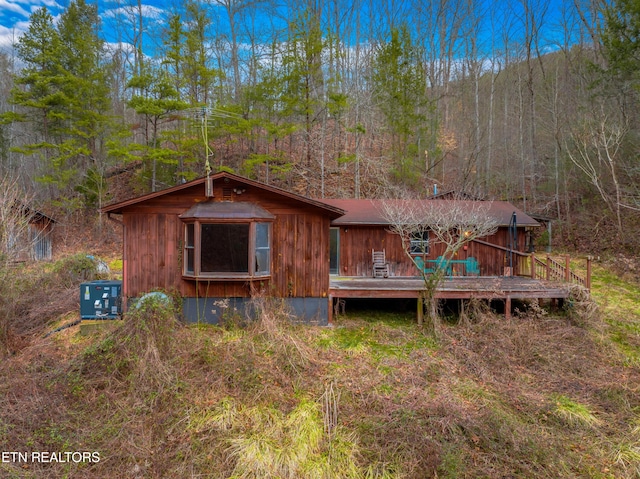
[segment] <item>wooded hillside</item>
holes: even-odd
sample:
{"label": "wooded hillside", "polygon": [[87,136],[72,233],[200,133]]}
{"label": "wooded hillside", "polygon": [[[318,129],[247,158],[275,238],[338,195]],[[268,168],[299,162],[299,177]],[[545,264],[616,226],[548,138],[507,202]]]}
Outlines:
{"label": "wooded hillside", "polygon": [[[215,0],[209,3],[183,2],[152,17],[142,3],[124,5],[104,16],[95,4],[75,0],[56,21],[46,8],[33,12],[29,28],[12,49],[0,53],[0,174],[18,179],[39,205],[57,205],[70,212],[95,207],[122,196],[161,189],[204,174],[207,169],[226,169],[314,197],[379,197],[396,195],[399,188],[410,188],[415,196],[432,195],[435,186],[513,202],[526,211],[557,219],[563,239],[573,246],[600,250],[608,245],[635,247],[640,206],[638,147],[639,122],[636,29],[640,17],[629,0],[565,2],[559,7],[549,0],[510,2],[337,0],[299,0],[276,6],[271,0]],[[124,189],[110,190],[108,180],[123,171],[131,172]]]}

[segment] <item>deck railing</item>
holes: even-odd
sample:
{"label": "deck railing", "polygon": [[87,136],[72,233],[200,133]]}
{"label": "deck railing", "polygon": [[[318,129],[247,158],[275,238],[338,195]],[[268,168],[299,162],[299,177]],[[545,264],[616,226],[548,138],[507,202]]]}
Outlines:
{"label": "deck railing", "polygon": [[555,259],[548,255],[543,259],[531,254],[530,273],[532,278],[543,279],[551,281],[561,281],[580,285],[585,287],[590,290],[591,284],[591,258],[587,257],[587,265],[586,276],[582,276],[571,270],[570,261],[570,257],[566,255],[563,262]]}
{"label": "deck railing", "polygon": [[[584,277],[571,270],[569,255],[565,255],[563,261],[559,261],[548,255],[543,259],[539,258],[534,253],[526,253],[510,249],[481,240],[474,240],[475,242],[514,254],[518,259],[514,272],[517,276],[529,276],[535,279],[542,279],[552,281],[561,281],[580,285],[586,287],[589,291],[591,288],[591,257],[587,257],[586,275]],[[507,268],[505,268],[505,275],[511,275],[511,268],[507,274]]]}

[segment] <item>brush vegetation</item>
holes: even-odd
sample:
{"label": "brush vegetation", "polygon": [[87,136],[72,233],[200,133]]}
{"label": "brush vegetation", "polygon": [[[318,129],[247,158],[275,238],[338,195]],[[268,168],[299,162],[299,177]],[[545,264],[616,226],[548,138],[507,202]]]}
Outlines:
{"label": "brush vegetation", "polygon": [[[221,326],[183,324],[176,308],[151,298],[109,327],[83,336],[75,326],[44,337],[45,333],[72,319],[78,289],[68,287],[72,264],[51,264],[38,274],[14,268],[3,273],[23,294],[2,295],[5,310],[0,369],[0,451],[97,451],[99,463],[0,463],[0,477],[19,478],[352,478],[372,479],[429,478],[631,478],[640,475],[640,394],[638,285],[621,280],[601,265],[595,268],[594,297],[599,304],[575,300],[563,311],[545,311],[524,304],[510,322],[484,308],[468,308],[462,321],[443,321],[435,337],[416,326],[413,312],[357,311],[349,306],[330,329],[296,325],[281,303],[265,296],[253,299],[260,318],[252,323],[229,317]],[[49,304],[23,299],[27,291],[45,287],[56,301]],[[65,259],[77,266],[83,257]]]}

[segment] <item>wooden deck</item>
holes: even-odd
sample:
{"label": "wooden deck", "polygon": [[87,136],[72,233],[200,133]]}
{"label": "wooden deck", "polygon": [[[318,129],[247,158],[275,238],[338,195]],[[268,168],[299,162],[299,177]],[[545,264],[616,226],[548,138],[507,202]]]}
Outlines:
{"label": "wooden deck", "polygon": [[[445,277],[437,290],[436,297],[442,299],[470,299],[474,298],[492,300],[505,300],[505,314],[509,318],[512,299],[568,299],[572,285],[568,283],[544,280],[518,276],[512,277],[487,277]],[[364,277],[347,277],[331,276],[330,281],[330,297],[336,299],[359,298],[399,298],[419,298],[424,290],[424,283],[421,278],[413,277],[374,278]]]}
{"label": "wooden deck", "polygon": [[[503,299],[510,297],[514,299],[543,298],[554,298],[559,299],[568,297],[570,284],[566,283],[546,281],[527,277],[447,277],[442,282],[437,291],[437,297],[444,299],[468,299],[472,298]],[[421,278],[411,277],[376,278],[360,277],[337,277],[330,278],[330,295],[335,298],[417,298],[424,289],[424,283]]]}

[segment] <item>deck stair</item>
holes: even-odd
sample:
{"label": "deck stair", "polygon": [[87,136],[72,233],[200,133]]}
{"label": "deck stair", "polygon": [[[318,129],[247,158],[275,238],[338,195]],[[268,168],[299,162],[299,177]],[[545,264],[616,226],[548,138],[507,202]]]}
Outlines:
{"label": "deck stair", "polygon": [[531,275],[533,279],[543,279],[549,281],[556,281],[577,284],[590,290],[591,264],[591,258],[587,259],[587,269],[586,276],[582,276],[571,270],[570,263],[570,259],[567,254],[562,261],[555,259],[548,255],[543,259],[531,254]]}

